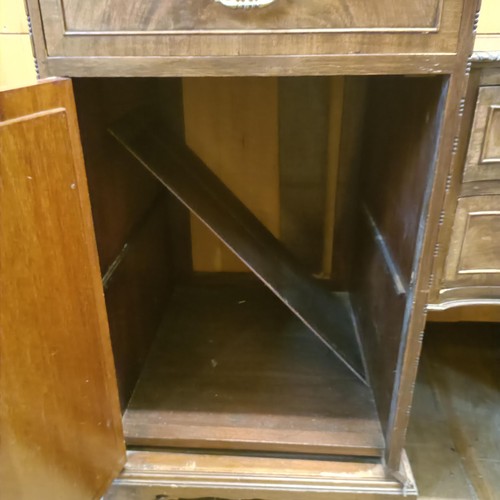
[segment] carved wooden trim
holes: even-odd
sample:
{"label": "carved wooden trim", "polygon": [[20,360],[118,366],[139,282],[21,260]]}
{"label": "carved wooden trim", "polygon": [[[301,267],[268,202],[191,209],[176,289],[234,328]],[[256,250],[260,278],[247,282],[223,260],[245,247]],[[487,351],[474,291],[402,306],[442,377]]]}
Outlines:
{"label": "carved wooden trim", "polygon": [[475,64],[486,63],[491,63],[500,62],[500,51],[481,51],[479,52],[474,52],[471,57],[470,61]]}

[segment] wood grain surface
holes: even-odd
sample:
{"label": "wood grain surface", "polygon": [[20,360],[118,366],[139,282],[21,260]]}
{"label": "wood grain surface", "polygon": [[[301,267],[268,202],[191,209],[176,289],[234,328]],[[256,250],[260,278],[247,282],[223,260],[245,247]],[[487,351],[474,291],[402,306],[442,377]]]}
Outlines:
{"label": "wood grain surface", "polygon": [[[288,66],[307,65],[309,69],[305,74],[333,74],[331,56],[345,55],[343,74],[352,73],[352,66],[367,68],[365,56],[371,56],[375,64],[383,59],[401,68],[407,58],[413,56],[412,72],[432,72],[444,69],[448,57],[457,53],[458,37],[464,4],[461,0],[429,0],[417,3],[407,0],[400,2],[386,0],[380,5],[365,0],[325,2],[290,3],[290,16],[284,16],[282,26],[293,26],[287,30],[266,30],[265,18],[271,16],[267,26],[280,26],[279,19],[265,12],[229,12],[215,3],[206,8],[215,12],[193,22],[203,25],[203,21],[218,20],[234,27],[228,33],[215,30],[174,32],[168,30],[168,23],[177,18],[154,11],[176,6],[171,3],[148,3],[147,11],[142,10],[141,4],[132,3],[128,9],[112,9],[107,1],[100,4],[110,9],[104,16],[87,4],[74,1],[65,5],[58,0],[45,0],[40,4],[34,0],[29,0],[29,7],[35,32],[35,49],[44,75],[63,73],[72,76],[85,70],[85,77],[91,73],[98,76],[123,74],[141,76],[148,74],[177,75],[215,75],[223,73],[235,76],[247,74],[290,74]],[[91,27],[76,32],[66,23],[65,7],[78,13],[78,19],[96,15],[97,29],[122,23],[123,31],[97,31]],[[242,27],[241,18],[253,19],[255,13],[264,29],[250,29]],[[255,57],[250,72],[247,60],[243,66],[229,57]],[[299,34],[294,29],[294,20],[314,28]],[[317,24],[334,26],[332,34],[314,29]],[[263,56],[290,56],[268,65]],[[189,4],[183,3],[187,7],[178,11],[181,17],[190,17]],[[281,0],[270,9],[282,10],[286,0]],[[304,22],[296,15],[303,9],[309,20]],[[337,9],[337,14],[329,15],[324,9]],[[42,27],[45,39],[40,35]]]}
{"label": "wood grain surface", "polygon": [[450,74],[455,66],[455,55],[449,53],[434,55],[418,55],[403,53],[394,55],[375,53],[362,56],[354,55],[325,55],[312,57],[308,55],[294,56],[281,55],[261,56],[224,56],[154,57],[117,57],[103,56],[92,58],[80,56],[44,58],[43,46],[38,50],[37,61],[42,76],[67,75],[74,77],[219,77],[291,76],[330,75],[435,74]]}
{"label": "wood grain surface", "polygon": [[86,500],[100,496],[125,462],[124,447],[115,376],[81,148],[70,81],[53,81],[0,94],[2,159],[1,165],[0,276],[2,291],[0,350],[2,368],[0,374],[0,432],[2,439],[0,454],[0,499],[43,499],[66,498]]}
{"label": "wood grain surface", "polygon": [[122,408],[126,406],[141,371],[164,312],[164,308],[173,287],[174,264],[172,256],[168,209],[168,201],[162,196],[138,222],[111,270],[104,276],[106,306],[108,311],[109,324],[116,369],[116,374]]}
{"label": "wood grain surface", "polygon": [[480,196],[463,198],[459,200],[445,270],[443,288],[447,288],[463,286],[494,286],[499,284],[500,272],[500,204],[500,196]]}
{"label": "wood grain surface", "polygon": [[500,86],[485,86],[479,88],[473,123],[470,138],[469,147],[465,164],[463,177],[463,181],[467,182],[487,180],[500,180]]}
{"label": "wood grain surface", "polygon": [[[275,236],[280,237],[280,214],[278,120],[278,83],[276,79],[251,78],[239,79],[201,79],[185,78],[183,82],[184,121],[186,143],[218,177],[255,215]],[[244,271],[249,269],[193,215],[191,221],[191,234],[193,267],[195,271],[213,272],[220,271]]]}
{"label": "wood grain surface", "polygon": [[[392,500],[399,499],[416,500],[417,490],[411,476],[406,456],[401,471],[407,479],[404,485],[395,478],[388,475],[380,460],[366,460],[351,458],[340,460],[325,460],[318,457],[303,458],[246,456],[235,454],[229,455],[143,451],[129,452],[126,468],[105,497],[106,500],[151,500],[152,494],[158,498],[216,500],[264,499],[269,500],[303,500],[310,497],[319,500],[351,500],[356,497],[365,500]],[[282,487],[286,484],[293,484],[292,488]]]}
{"label": "wood grain surface", "polygon": [[[337,173],[343,97],[341,89],[343,78],[332,79],[326,78],[305,77],[301,78],[271,78],[183,79],[183,91],[185,134],[187,144],[204,162],[310,272],[329,276],[331,272]],[[192,216],[191,221],[193,269],[197,271],[249,271],[205,226]],[[338,241],[346,241],[344,236]]]}
{"label": "wood grain surface", "polygon": [[234,450],[314,453],[336,455],[380,455],[384,444],[371,390],[353,376],[331,352],[314,338],[305,326],[260,283],[241,285],[236,281],[225,285],[201,285],[179,286],[165,312],[165,319],[124,416],[126,441],[132,445]]}
{"label": "wood grain surface", "polygon": [[361,147],[366,118],[366,95],[369,79],[361,77],[331,78],[330,107],[330,126],[328,142],[328,168],[330,177],[327,189],[331,192],[326,196],[325,222],[330,218],[332,236],[328,239],[328,230],[325,230],[325,245],[331,244],[331,253],[325,252],[324,259],[330,259],[331,275],[336,289],[352,289],[352,277],[355,272],[353,265],[356,255],[359,208],[360,185],[363,147]]}
{"label": "wood grain surface", "polygon": [[480,321],[499,317],[494,309],[485,312],[484,307],[477,309],[474,317],[473,310],[475,305],[496,306],[500,297],[500,289],[498,279],[500,267],[497,257],[498,237],[497,230],[500,206],[500,148],[498,140],[500,128],[500,117],[499,70],[494,67],[483,68],[478,66],[472,70],[463,109],[464,123],[461,133],[457,138],[457,164],[450,174],[444,207],[435,263],[434,287],[429,308],[442,311],[447,308],[446,316],[453,322],[451,307],[468,306],[472,311],[457,311],[457,318]]}
{"label": "wood grain surface", "polygon": [[136,161],[124,152],[108,133],[107,128],[117,119],[136,108],[149,102],[155,97],[156,81],[147,79],[74,79],[73,83],[92,208],[94,225],[102,275],[106,273],[123,248],[135,227],[155,201],[161,189],[141,167]]}
{"label": "wood grain surface", "polygon": [[335,313],[337,301],[325,286],[311,277],[274,236],[189,148],[162,124],[161,120],[142,114],[136,114],[124,118],[113,126],[111,132],[127,151],[141,162],[143,166],[212,231],[226,246],[232,250],[287,307],[307,325],[315,336],[335,353],[340,360],[361,380],[365,380],[364,369],[357,338],[353,329],[349,309],[342,315]]}
{"label": "wood grain surface", "polygon": [[332,161],[329,165],[328,158],[330,126],[329,122],[331,82],[329,78],[313,77],[279,78],[278,114],[279,118],[279,139],[280,240],[286,247],[303,265],[309,272],[320,276],[323,272],[323,257],[326,240],[329,236],[333,242],[333,209],[331,215],[330,223],[326,222],[326,207],[331,210],[335,199],[336,164]]}
{"label": "wood grain surface", "polygon": [[443,201],[450,182],[451,173],[458,166],[457,146],[462,124],[462,109],[460,105],[466,96],[469,73],[468,59],[472,51],[475,25],[481,3],[473,0],[463,3],[463,14],[460,31],[458,50],[455,69],[446,83],[442,98],[441,118],[442,120],[435,160],[435,168],[430,176],[430,182],[425,193],[417,243],[417,250],[413,264],[407,305],[404,322],[405,335],[399,357],[397,370],[399,374],[396,384],[391,413],[390,426],[393,430],[386,439],[388,451],[387,455],[389,468],[400,462],[399,454],[404,443],[409,417],[426,316],[426,308],[433,279],[432,272],[433,259],[439,252],[436,242],[442,215]]}
{"label": "wood grain surface", "polygon": [[367,109],[365,121],[365,138],[360,170],[361,187],[360,200],[354,207],[361,222],[356,243],[357,253],[352,276],[355,292],[353,302],[358,315],[362,340],[382,426],[388,439],[396,430],[391,421],[394,410],[394,402],[400,395],[397,385],[401,374],[397,369],[406,335],[405,310],[410,307],[409,291],[412,270],[418,250],[417,245],[426,193],[435,167],[434,162],[442,110],[443,81],[439,78],[418,78],[385,77],[369,81],[366,95]]}
{"label": "wood grain surface", "polygon": [[[332,0],[328,2],[321,0],[310,0],[304,3],[292,0],[277,0],[266,8],[258,9],[236,10],[230,9],[213,0],[152,0],[146,4],[136,1],[123,10],[120,0],[94,0],[91,6],[83,0],[60,0],[65,14],[65,24],[68,31],[110,32],[145,31],[185,31],[189,32],[204,31],[228,31],[281,30],[285,31],[334,30],[346,31],[351,29],[388,31],[399,30],[432,31],[438,29],[441,15],[442,2],[438,0],[426,0],[416,3],[411,0],[383,0],[377,4],[364,0]],[[41,0],[42,9],[53,9],[51,0]]]}

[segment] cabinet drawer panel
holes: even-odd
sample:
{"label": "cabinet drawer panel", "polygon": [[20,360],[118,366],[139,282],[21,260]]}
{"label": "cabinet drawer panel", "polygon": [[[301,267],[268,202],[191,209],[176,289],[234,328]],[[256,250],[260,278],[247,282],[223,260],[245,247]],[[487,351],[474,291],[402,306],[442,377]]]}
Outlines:
{"label": "cabinet drawer panel", "polygon": [[455,283],[460,286],[467,285],[475,286],[486,285],[500,285],[500,195],[492,195],[463,198],[459,200],[445,271],[445,279],[447,283]]}
{"label": "cabinet drawer panel", "polygon": [[[448,55],[456,53],[459,28],[464,5],[463,0],[376,0],[211,0],[139,0],[126,2],[122,0],[27,0],[31,12],[41,15],[48,57],[177,57],[264,56],[360,54],[435,54]],[[233,8],[222,3],[267,2],[266,6],[258,8]]]}
{"label": "cabinet drawer panel", "polygon": [[464,175],[464,181],[491,180],[495,179],[500,181],[500,86],[480,87],[469,148]]}
{"label": "cabinet drawer panel", "polygon": [[[123,0],[42,0],[41,5],[49,6],[55,2],[59,3],[64,16],[65,26],[68,31],[95,31],[99,32],[134,31],[158,31],[173,32],[255,30],[322,30],[337,29],[384,30],[416,29],[420,30],[437,28],[441,10],[441,0],[400,0],[396,2],[392,0],[329,0],[151,0],[123,2]],[[264,4],[259,8],[243,8],[246,4],[251,5]],[[235,9],[229,5],[240,5]]]}

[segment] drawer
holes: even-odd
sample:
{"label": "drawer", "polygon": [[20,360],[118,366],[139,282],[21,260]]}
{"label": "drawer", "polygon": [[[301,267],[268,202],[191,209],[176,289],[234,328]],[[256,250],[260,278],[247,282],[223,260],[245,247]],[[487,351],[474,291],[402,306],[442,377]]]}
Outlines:
{"label": "drawer", "polygon": [[456,53],[464,0],[376,0],[211,0],[139,0],[125,2],[121,0],[27,0],[31,11],[40,12],[48,56],[101,56],[126,57],[244,56],[383,53],[391,54]]}
{"label": "drawer", "polygon": [[500,86],[492,86],[490,87],[480,87],[479,93],[468,152],[464,173],[464,182],[484,180],[500,180]]}
{"label": "drawer", "polygon": [[500,285],[500,195],[466,197],[459,200],[447,259],[445,267],[445,278],[446,286],[496,286]]}
{"label": "drawer", "polygon": [[109,32],[138,31],[153,32],[158,31],[173,32],[222,31],[297,30],[301,31],[316,30],[355,29],[365,30],[382,29],[434,29],[440,14],[441,0],[424,0],[417,2],[413,0],[379,0],[375,3],[371,0],[305,0],[154,0],[125,2],[117,0],[42,0],[42,5],[50,6],[57,3],[63,8],[66,30],[73,32]]}

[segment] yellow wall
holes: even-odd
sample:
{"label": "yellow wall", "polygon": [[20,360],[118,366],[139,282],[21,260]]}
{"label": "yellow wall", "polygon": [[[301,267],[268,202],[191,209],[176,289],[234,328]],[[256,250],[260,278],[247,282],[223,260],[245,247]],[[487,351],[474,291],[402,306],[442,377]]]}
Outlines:
{"label": "yellow wall", "polygon": [[36,73],[28,29],[27,18],[23,0],[0,0],[0,89],[22,86],[32,83],[36,80]]}
{"label": "yellow wall", "polygon": [[500,51],[500,0],[482,0],[481,12],[478,27],[475,48],[476,51]]}

